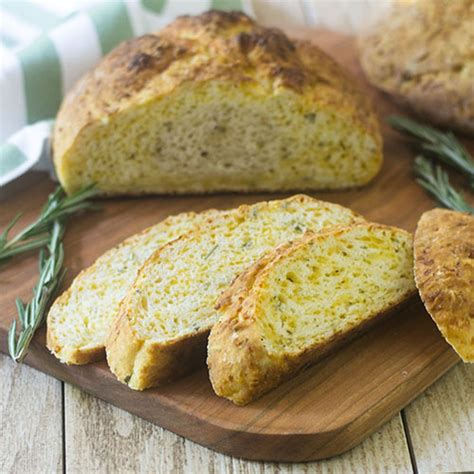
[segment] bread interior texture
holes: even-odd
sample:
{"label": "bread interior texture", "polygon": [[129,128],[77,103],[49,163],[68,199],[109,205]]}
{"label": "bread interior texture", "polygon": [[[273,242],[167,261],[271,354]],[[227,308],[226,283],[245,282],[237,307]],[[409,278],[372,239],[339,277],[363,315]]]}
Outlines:
{"label": "bread interior texture", "polygon": [[274,87],[271,82],[244,84],[216,81],[195,83],[190,81],[169,94],[156,97],[140,96],[134,106],[117,112],[87,125],[57,165],[60,178],[70,192],[77,190],[86,182],[93,182],[105,193],[137,194],[142,193],[196,193],[222,190],[233,191],[308,189],[329,189],[363,185],[375,176],[381,165],[379,146],[372,135],[362,125],[322,100],[314,100],[288,89]]}
{"label": "bread interior texture", "polygon": [[255,318],[262,335],[264,344],[269,353],[300,353],[309,347],[326,343],[337,334],[359,325],[399,301],[414,289],[412,266],[413,262],[410,236],[405,233],[398,234],[383,228],[368,232],[366,227],[362,226],[344,234],[329,236],[323,240],[317,239],[297,249],[287,258],[276,261],[269,272],[256,282],[258,290],[255,312],[259,317]]}
{"label": "bread interior texture", "polygon": [[219,304],[219,319],[210,334],[208,349],[208,363],[210,378],[215,392],[239,405],[243,405],[255,399],[314,362],[344,342],[367,328],[378,319],[401,304],[414,292],[412,239],[409,233],[398,229],[367,223],[318,234],[307,234],[302,238],[267,255],[236,280]]}
{"label": "bread interior texture", "polygon": [[120,302],[125,296],[129,287],[133,282],[140,267],[155,250],[175,238],[189,231],[219,211],[209,211],[201,214],[185,213],[174,216],[127,239],[98,258],[92,266],[82,271],[75,279],[68,290],[63,293],[53,304],[48,315],[48,347],[61,361],[70,364],[85,364],[104,357],[104,341],[111,324],[118,314]]}
{"label": "bread interior texture", "polygon": [[171,340],[191,336],[196,332],[210,329],[216,320],[215,304],[222,291],[228,287],[239,273],[273,247],[290,239],[300,237],[307,229],[320,230],[336,224],[351,224],[358,217],[347,209],[300,196],[291,199],[242,207],[236,212],[231,211],[208,222],[208,226],[171,243],[149,259],[142,268],[136,281],[125,302],[124,309],[131,308],[129,315],[130,324],[139,339],[167,343]]}

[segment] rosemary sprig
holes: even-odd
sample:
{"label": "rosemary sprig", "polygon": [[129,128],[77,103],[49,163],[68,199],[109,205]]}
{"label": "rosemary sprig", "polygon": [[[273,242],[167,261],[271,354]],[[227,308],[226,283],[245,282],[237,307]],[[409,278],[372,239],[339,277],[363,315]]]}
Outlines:
{"label": "rosemary sprig", "polygon": [[451,132],[444,133],[434,128],[404,117],[396,116],[392,116],[388,118],[389,124],[395,129],[418,140],[420,149],[435,156],[445,163],[453,167],[468,177],[470,188],[474,188],[474,160],[467,151]]}
{"label": "rosemary sprig", "polygon": [[474,214],[474,208],[467,203],[461,194],[456,191],[451,185],[447,173],[439,166],[435,166],[426,158],[422,156],[416,156],[414,166],[415,173],[418,177],[417,182],[425,189],[441,204],[445,207],[458,211]]}
{"label": "rosemary sprig", "polygon": [[49,241],[49,235],[53,222],[57,220],[61,220],[70,215],[76,212],[94,207],[94,205],[88,200],[96,195],[97,192],[93,185],[89,185],[70,196],[66,196],[63,190],[60,186],[49,196],[37,219],[32,223],[19,232],[11,239],[8,238],[9,233],[19,220],[22,214],[18,214],[7,226],[0,235],[0,263],[1,263],[13,256],[28,251],[44,247]]}
{"label": "rosemary sprig", "polygon": [[61,240],[64,232],[64,224],[57,220],[52,223],[52,227],[49,237],[47,248],[40,251],[39,267],[40,273],[39,280],[33,291],[33,298],[26,306],[20,298],[16,299],[16,305],[21,327],[17,338],[17,321],[14,320],[9,330],[8,337],[8,346],[10,355],[15,362],[22,362],[27,352],[30,343],[36,330],[43,322],[48,305],[54,297],[63,277],[65,272],[62,268],[64,254]]}

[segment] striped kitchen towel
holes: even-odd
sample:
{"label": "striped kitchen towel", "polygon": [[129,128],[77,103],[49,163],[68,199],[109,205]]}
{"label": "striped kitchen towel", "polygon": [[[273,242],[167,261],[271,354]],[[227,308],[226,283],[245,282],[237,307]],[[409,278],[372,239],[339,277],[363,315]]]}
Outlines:
{"label": "striped kitchen towel", "polygon": [[0,72],[0,186],[4,185],[32,168],[51,170],[50,149],[49,139],[54,118],[64,95],[81,76],[99,62],[100,58],[122,41],[160,28],[181,14],[196,14],[210,9],[243,10],[251,14],[242,0],[100,0],[2,0],[0,4],[0,51],[2,58]]}

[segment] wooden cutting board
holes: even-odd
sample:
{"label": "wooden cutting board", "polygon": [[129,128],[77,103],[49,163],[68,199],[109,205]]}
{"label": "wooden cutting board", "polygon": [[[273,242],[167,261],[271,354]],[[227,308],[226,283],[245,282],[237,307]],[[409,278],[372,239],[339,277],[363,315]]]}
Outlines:
{"label": "wooden cutting board", "polygon": [[[239,408],[213,394],[205,368],[168,386],[138,393],[117,382],[107,369],[105,362],[84,366],[69,367],[59,363],[46,349],[44,329],[34,339],[26,363],[141,417],[217,451],[248,459],[279,461],[304,461],[320,459],[341,453],[356,445],[390,418],[460,360],[442,338],[419,300],[415,298],[402,310],[319,363],[247,407]],[[344,192],[313,193],[316,197],[351,207],[373,221],[394,225],[413,231],[422,212],[434,206],[434,202],[414,183],[410,168],[414,154],[403,140],[382,122],[390,113],[401,112],[384,96],[371,88],[364,79],[357,62],[354,42],[351,38],[328,32],[298,32],[313,40],[353,73],[366,93],[372,96],[381,120],[385,141],[385,163],[379,176],[366,188]],[[79,271],[90,264],[102,253],[128,236],[174,213],[213,207],[226,208],[285,195],[242,195],[229,194],[200,197],[155,197],[104,201],[102,210],[73,218],[69,223],[65,243],[67,274],[65,287]],[[30,255],[18,258],[0,270],[0,350],[7,352],[6,334],[15,312],[14,299],[19,296],[27,300],[37,279],[37,256]],[[26,211],[22,223],[31,221],[55,185],[43,175],[31,173],[4,189],[0,210],[0,230],[19,210]]]}

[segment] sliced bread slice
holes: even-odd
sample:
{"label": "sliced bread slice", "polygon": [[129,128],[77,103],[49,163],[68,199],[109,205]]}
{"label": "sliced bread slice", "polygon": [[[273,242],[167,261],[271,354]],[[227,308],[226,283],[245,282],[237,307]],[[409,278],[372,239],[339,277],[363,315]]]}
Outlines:
{"label": "sliced bread slice", "polygon": [[171,240],[192,229],[197,225],[209,219],[219,211],[210,210],[203,213],[183,213],[169,218],[127,239],[98,258],[93,265],[81,272],[74,280],[69,289],[56,299],[49,312],[47,319],[47,345],[51,352],[65,364],[86,364],[105,357],[104,344],[106,335],[111,323],[118,313],[120,301],[124,298],[129,287],[133,282],[140,267],[153,251]]}
{"label": "sliced bread slice", "polygon": [[406,300],[415,290],[413,274],[412,236],[403,230],[370,223],[363,223],[329,232],[315,234],[309,233],[297,241],[277,248],[243,273],[222,296],[218,304],[219,321],[212,329],[208,346],[208,364],[211,382],[217,395],[228,398],[238,405],[244,405],[276,386],[302,368],[312,363],[343,341],[360,332],[389,311]]}
{"label": "sliced bread slice", "polygon": [[107,359],[113,373],[132,388],[140,390],[154,386],[190,371],[199,363],[204,364],[208,332],[217,320],[214,307],[219,296],[239,273],[260,258],[265,252],[282,243],[300,236],[308,229],[319,230],[335,224],[347,225],[362,219],[350,210],[337,205],[318,201],[306,196],[300,195],[284,200],[265,202],[250,206],[245,205],[209,220],[206,225],[172,242],[153,254],[142,267],[135,282],[121,305],[120,316],[114,323],[106,343]]}

